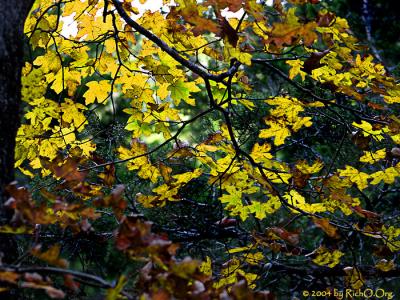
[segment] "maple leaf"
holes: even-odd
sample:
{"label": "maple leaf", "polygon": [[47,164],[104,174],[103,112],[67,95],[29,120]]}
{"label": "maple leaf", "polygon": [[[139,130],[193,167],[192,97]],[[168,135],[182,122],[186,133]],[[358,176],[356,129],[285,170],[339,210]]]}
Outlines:
{"label": "maple leaf", "polygon": [[201,272],[208,276],[211,276],[212,274],[212,262],[209,256],[207,256],[206,259],[206,261],[202,262],[202,263],[199,268]]}
{"label": "maple leaf", "polygon": [[281,239],[286,241],[293,245],[295,245],[299,243],[299,234],[295,232],[290,232],[284,229],[284,228],[277,227],[273,227],[268,230],[272,232],[272,233],[276,235]]}
{"label": "maple leaf", "polygon": [[386,149],[384,148],[385,149],[381,149],[374,152],[366,151],[364,151],[364,155],[360,157],[360,162],[364,162],[366,163],[373,164],[386,157]]}
{"label": "maple leaf", "polygon": [[370,182],[372,185],[376,185],[378,184],[382,181],[388,184],[390,184],[394,183],[396,177],[400,176],[400,173],[398,169],[393,167],[389,167],[383,171],[378,171],[369,175],[369,177],[373,180]]}
{"label": "maple leaf", "polygon": [[260,145],[258,143],[254,144],[254,145],[250,155],[251,155],[256,162],[261,163],[261,162],[269,164],[268,163],[273,157],[271,153],[270,154],[271,146],[267,143]]}
{"label": "maple leaf", "polygon": [[83,96],[85,100],[86,105],[97,102],[102,103],[108,99],[111,88],[110,87],[109,81],[105,80],[98,81],[100,82],[94,81],[89,82],[85,85],[90,89],[87,90]]}
{"label": "maple leaf", "polygon": [[289,78],[292,79],[299,75],[301,76],[302,81],[304,81],[307,74],[303,71],[302,70],[304,63],[304,62],[298,59],[296,60],[290,60],[286,61],[286,64],[292,67],[291,68],[289,71]]}
{"label": "maple leaf", "polygon": [[347,177],[351,182],[356,184],[360,190],[367,188],[368,184],[368,180],[371,176],[363,172],[361,172],[356,168],[349,166],[345,166],[347,167],[343,170],[339,170],[339,175]]}
{"label": "maple leaf", "polygon": [[171,97],[176,105],[179,105],[182,100],[189,104],[190,105],[194,106],[195,104],[195,100],[189,95],[192,93],[201,91],[200,90],[200,88],[193,82],[187,82],[180,80],[178,80],[169,85],[168,89],[171,93]]}
{"label": "maple leaf", "polygon": [[362,120],[360,124],[353,122],[352,125],[357,128],[359,128],[362,130],[362,134],[365,136],[371,136],[378,141],[381,141],[383,138],[382,133],[384,132],[380,129],[376,129],[376,131],[371,124],[369,122]]}
{"label": "maple leaf", "polygon": [[320,265],[325,266],[325,265],[331,268],[332,268],[338,264],[339,264],[340,260],[340,258],[345,254],[339,250],[335,250],[331,251],[326,248],[322,246],[321,247],[314,251],[313,254],[317,256],[312,260],[315,264],[316,264]]}
{"label": "maple leaf", "polygon": [[59,258],[61,249],[59,244],[58,246],[57,244],[52,246],[49,249],[44,252],[40,252],[40,247],[33,248],[31,252],[33,256],[34,256],[42,260],[47,262],[52,265],[58,266],[64,268],[68,266],[68,264],[67,260]]}
{"label": "maple leaf", "polygon": [[384,272],[387,272],[391,270],[395,269],[395,264],[393,260],[387,261],[386,259],[382,259],[375,264],[376,268]]}
{"label": "maple leaf", "polygon": [[306,202],[304,197],[295,190],[291,190],[289,193],[283,196],[288,202],[289,204],[293,206],[294,207],[289,208],[295,213],[299,213],[298,209],[305,212],[312,213],[321,212],[326,211],[326,206],[322,203],[314,203],[310,204]]}
{"label": "maple leaf", "polygon": [[277,146],[281,145],[285,143],[285,139],[291,135],[291,133],[289,129],[284,125],[276,122],[267,120],[266,124],[270,126],[270,128],[261,130],[259,136],[261,138],[267,138],[274,137],[274,144]]}
{"label": "maple leaf", "polygon": [[204,8],[203,6],[196,4],[198,3],[194,0],[185,1],[181,0],[177,0],[178,7],[174,8],[179,14],[181,14],[185,21],[194,26],[192,29],[196,36],[206,31],[208,32],[219,33],[220,29],[218,28],[217,24],[203,16]]}
{"label": "maple leaf", "polygon": [[313,217],[313,221],[317,227],[321,228],[328,236],[332,238],[336,238],[336,239],[340,237],[338,233],[337,234],[337,229],[335,226],[331,225],[329,220],[325,218],[321,218],[321,219]]}
{"label": "maple leaf", "polygon": [[296,167],[301,173],[306,174],[311,174],[319,172],[323,167],[323,163],[321,161],[317,160],[314,164],[310,165],[305,161],[302,161],[296,164]]}
{"label": "maple leaf", "polygon": [[365,284],[364,278],[363,278],[362,274],[358,268],[354,267],[345,267],[344,270],[346,274],[345,280],[351,287],[358,290],[359,289]]}

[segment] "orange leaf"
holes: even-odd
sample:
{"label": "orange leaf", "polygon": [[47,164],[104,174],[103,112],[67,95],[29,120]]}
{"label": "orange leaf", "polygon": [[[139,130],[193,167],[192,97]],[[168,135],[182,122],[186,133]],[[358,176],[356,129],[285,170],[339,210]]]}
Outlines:
{"label": "orange leaf", "polygon": [[319,218],[313,217],[312,219],[316,226],[320,228],[330,237],[334,238],[338,238],[340,237],[338,233],[337,232],[337,228],[329,223],[329,220],[325,218]]}
{"label": "orange leaf", "polygon": [[5,272],[0,272],[0,281],[16,284],[17,283],[19,278],[20,278],[20,275],[16,273],[8,271],[3,271]]}

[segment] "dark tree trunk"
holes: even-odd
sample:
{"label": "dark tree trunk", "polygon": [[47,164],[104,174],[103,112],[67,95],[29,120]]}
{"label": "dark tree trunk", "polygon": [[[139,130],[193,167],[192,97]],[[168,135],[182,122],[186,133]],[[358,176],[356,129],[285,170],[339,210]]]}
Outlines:
{"label": "dark tree trunk", "polygon": [[0,200],[1,215],[4,219],[4,211],[3,206],[5,198],[4,187],[14,179],[14,156],[15,138],[17,130],[19,126],[19,110],[21,99],[21,70],[23,63],[23,32],[24,22],[31,7],[34,1],[32,0],[20,0],[16,1],[4,0],[0,0],[0,100]]}
{"label": "dark tree trunk", "polygon": [[[4,208],[4,204],[7,199],[5,188],[10,182],[14,180],[14,152],[16,132],[19,126],[21,94],[21,71],[23,63],[23,34],[24,22],[34,1],[35,0],[0,0],[0,224],[4,224],[8,222],[10,217]],[[13,238],[4,234],[0,236],[0,248],[3,263],[11,263],[17,254],[16,244]],[[0,294],[0,299],[17,299],[18,297],[14,292]]]}

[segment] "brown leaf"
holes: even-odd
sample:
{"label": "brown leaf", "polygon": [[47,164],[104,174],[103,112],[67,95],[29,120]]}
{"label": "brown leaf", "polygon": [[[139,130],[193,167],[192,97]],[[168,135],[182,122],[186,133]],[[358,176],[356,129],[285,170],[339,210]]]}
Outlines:
{"label": "brown leaf", "polygon": [[319,218],[313,217],[312,219],[316,226],[322,229],[328,236],[332,238],[336,238],[336,239],[340,237],[338,233],[337,234],[337,229],[335,226],[331,225],[328,219],[324,218]]}
{"label": "brown leaf", "polygon": [[106,185],[110,187],[114,184],[115,180],[115,166],[112,164],[104,167],[104,172],[103,172],[98,175],[98,177],[102,179],[102,180]]}
{"label": "brown leaf", "polygon": [[293,173],[293,178],[292,176],[293,182],[293,184],[300,189],[305,187],[307,185],[308,181],[308,180],[311,176],[311,174],[305,174],[296,168],[294,168]]}
{"label": "brown leaf", "polygon": [[83,182],[88,172],[80,172],[78,169],[78,163],[77,159],[69,157],[65,161],[62,157],[58,157],[51,162],[45,159],[41,159],[42,165],[53,172],[56,176],[64,179],[69,182]]}
{"label": "brown leaf", "polygon": [[161,161],[159,164],[159,169],[162,176],[165,182],[168,183],[171,181],[172,168],[171,168],[163,163]]}
{"label": "brown leaf", "polygon": [[283,13],[283,9],[282,0],[273,0],[273,5],[274,9],[278,11],[281,15]]}
{"label": "brown leaf", "polygon": [[387,110],[387,108],[382,105],[372,102],[368,102],[368,104],[367,105],[373,109],[378,110]]}
{"label": "brown leaf", "polygon": [[94,205],[97,207],[109,207],[113,208],[113,211],[115,215],[116,215],[118,219],[122,217],[122,212],[126,209],[127,205],[127,204],[124,198],[123,199],[123,194],[125,189],[124,185],[121,184],[116,186],[113,190],[110,195],[101,198],[94,201]]}
{"label": "brown leaf", "polygon": [[64,275],[64,285],[75,292],[77,292],[79,291],[80,283],[75,281],[73,276],[69,274],[65,274],[67,275]]}
{"label": "brown leaf", "polygon": [[230,12],[235,12],[239,11],[242,7],[242,0],[209,0],[205,2],[205,5],[215,6],[217,8],[221,10],[228,8]]}
{"label": "brown leaf", "polygon": [[317,18],[317,23],[319,27],[329,27],[334,19],[335,19],[335,15],[333,13],[329,12],[328,12],[324,14],[319,14]]}
{"label": "brown leaf", "polygon": [[355,206],[351,208],[351,209],[359,215],[368,219],[375,219],[380,217],[381,216],[377,213],[370,211],[364,209],[359,206]]}
{"label": "brown leaf", "polygon": [[169,14],[175,14],[176,16],[180,16],[184,19],[186,23],[190,24],[194,27],[191,28],[194,35],[197,36],[206,32],[211,32],[217,34],[221,33],[216,23],[202,15],[199,11],[200,5],[194,0],[187,0],[185,1],[179,1],[179,6],[170,7],[172,8]]}
{"label": "brown leaf", "polygon": [[362,131],[357,131],[352,134],[352,138],[351,139],[354,144],[359,148],[362,150],[368,150],[369,148],[369,144],[371,140],[371,137],[369,136],[364,136],[362,133]]}
{"label": "brown leaf", "polygon": [[169,152],[168,155],[167,155],[170,160],[181,158],[186,158],[195,156],[193,152],[189,147],[185,146],[183,147],[176,148]]}
{"label": "brown leaf", "polygon": [[290,232],[280,227],[273,227],[269,230],[278,236],[282,239],[288,242],[293,245],[295,245],[299,243],[299,234],[294,232]]}
{"label": "brown leaf", "polygon": [[315,52],[311,53],[310,57],[304,61],[303,69],[306,73],[311,74],[312,70],[319,68],[321,65],[320,60],[330,52],[330,51],[328,48],[327,50],[319,52]]}
{"label": "brown leaf", "polygon": [[151,297],[152,300],[170,300],[171,298],[170,294],[167,291],[163,290],[159,290],[155,292],[154,292]]}
{"label": "brown leaf", "polygon": [[239,37],[237,33],[237,32],[224,17],[220,16],[218,20],[221,28],[221,37],[226,38],[230,44],[234,47],[236,48]]}
{"label": "brown leaf", "polygon": [[212,145],[222,141],[224,138],[221,132],[219,131],[218,131],[214,133],[209,135],[205,141],[203,143],[208,145],[211,144],[213,144]]}

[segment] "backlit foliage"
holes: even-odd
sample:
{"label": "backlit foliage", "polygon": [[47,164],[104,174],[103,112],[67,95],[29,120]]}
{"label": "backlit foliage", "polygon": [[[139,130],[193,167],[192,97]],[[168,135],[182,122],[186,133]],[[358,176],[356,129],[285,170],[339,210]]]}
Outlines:
{"label": "backlit foliage", "polygon": [[[14,223],[0,228],[2,232],[39,236],[38,232],[55,226],[73,234],[95,234],[95,223],[104,217],[104,211],[113,214],[115,247],[133,261],[143,263],[138,276],[122,271],[114,284],[101,282],[108,299],[132,298],[149,299],[221,299],[273,299],[273,294],[262,290],[274,290],[271,274],[283,272],[314,275],[339,277],[330,283],[332,287],[358,288],[369,285],[371,270],[381,274],[394,269],[396,253],[400,250],[398,211],[383,208],[378,202],[391,203],[400,172],[400,120],[398,116],[400,85],[353,35],[346,20],[334,15],[323,1],[273,1],[272,5],[256,0],[165,1],[159,10],[141,12],[140,0],[37,0],[24,26],[29,45],[23,76],[24,117],[17,136],[16,167],[29,178],[48,178],[57,188],[41,187],[40,201],[24,189],[10,188],[12,197],[7,205],[15,211]],[[152,232],[145,213],[157,209],[160,213],[172,205],[191,202],[209,205],[214,201],[223,208],[223,215],[209,227],[233,229],[243,232],[214,255],[210,249],[198,260],[176,256],[178,246],[164,235]],[[54,287],[49,278],[11,268],[0,270],[0,281],[45,290],[50,297],[63,298],[65,288],[77,292],[80,288],[75,279],[90,280],[83,275],[66,272],[60,289]],[[40,249],[42,237],[29,252],[37,259],[60,268],[69,268],[56,243]],[[199,184],[213,199],[204,203],[190,197],[189,188]],[[358,240],[364,241],[363,255],[359,260]],[[70,22],[77,32],[63,30]],[[323,273],[312,272],[321,267]]]}

